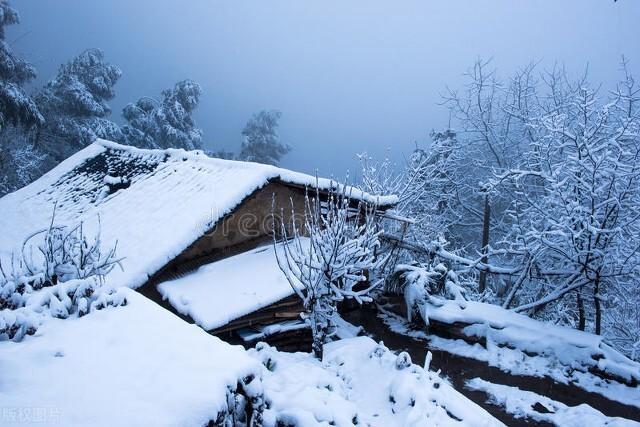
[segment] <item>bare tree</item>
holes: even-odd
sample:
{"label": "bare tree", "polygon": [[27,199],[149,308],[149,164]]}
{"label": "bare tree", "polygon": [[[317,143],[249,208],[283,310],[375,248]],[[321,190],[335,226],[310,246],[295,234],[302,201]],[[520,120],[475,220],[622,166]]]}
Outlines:
{"label": "bare tree", "polygon": [[[296,213],[292,210],[292,222],[289,227],[282,219],[279,227],[282,238],[282,253],[274,236],[274,242],[278,264],[293,289],[303,302],[304,310],[303,318],[309,323],[313,337],[313,353],[318,359],[322,359],[323,346],[335,332],[334,317],[337,312],[337,302],[350,298],[360,303],[370,300],[369,293],[381,283],[381,281],[368,281],[374,270],[384,262],[385,258],[378,253],[380,232],[375,225],[375,207],[361,203],[353,208],[346,185],[341,190],[331,192],[324,201],[318,190],[313,197],[306,196],[304,218],[302,228],[295,223]],[[274,218],[285,218],[274,211]]]}
{"label": "bare tree", "polygon": [[[446,131],[455,137],[441,138],[442,133],[434,133],[431,149],[413,155],[428,160],[419,163],[422,171],[406,193],[416,195],[416,200],[399,206],[403,214],[415,218],[418,230],[427,229],[422,222],[437,224],[443,234],[414,232],[404,236],[386,236],[421,262],[444,262],[459,274],[459,282],[473,296],[546,320],[570,325],[604,335],[630,356],[640,347],[640,300],[635,278],[640,271],[640,112],[640,90],[628,70],[627,60],[622,58],[622,80],[609,93],[590,86],[588,70],[573,79],[562,66],[539,72],[533,63],[519,70],[508,80],[499,79],[487,62],[478,61],[468,74],[468,84],[460,91],[450,90],[444,98],[460,131]],[[472,287],[479,282],[487,285],[487,293],[474,295]],[[416,174],[408,165],[401,173],[403,182]]]}
{"label": "bare tree", "polygon": [[[523,193],[521,219],[526,222],[526,233],[518,231],[513,235],[513,241],[520,243],[522,252],[527,252],[554,275],[545,277],[548,284],[539,297],[527,296],[516,311],[534,310],[571,294],[575,294],[581,329],[585,324],[584,300],[589,292],[593,310],[594,331],[598,334],[602,333],[603,302],[616,288],[634,286],[635,269],[639,261],[637,253],[640,248],[640,192],[638,188],[640,177],[640,113],[637,107],[637,91],[624,63],[625,81],[604,101],[599,98],[597,90],[591,89],[582,79],[562,92],[570,94],[559,107],[531,122],[530,126],[540,135],[528,156],[539,167],[535,169],[511,169],[497,176],[495,183],[509,182]],[[540,182],[544,182],[544,193],[535,195],[527,189]]]}

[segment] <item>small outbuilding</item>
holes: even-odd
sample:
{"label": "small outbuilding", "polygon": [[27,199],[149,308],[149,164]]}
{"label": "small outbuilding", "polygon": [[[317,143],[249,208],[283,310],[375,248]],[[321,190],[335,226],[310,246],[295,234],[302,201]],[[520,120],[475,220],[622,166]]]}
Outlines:
{"label": "small outbuilding", "polygon": [[[272,241],[273,213],[278,211],[289,224],[292,211],[303,213],[306,191],[318,192],[322,198],[337,187],[337,182],[267,165],[211,158],[199,151],[139,149],[99,140],[66,160],[33,183],[0,199],[0,260],[7,266],[14,252],[22,250],[20,243],[37,231],[48,228],[54,215],[54,223],[74,225],[81,222],[88,233],[99,235],[105,248],[117,245],[117,255],[122,258],[122,269],[114,269],[107,278],[109,285],[132,287],[182,317],[223,338],[250,343],[265,339],[284,349],[295,349],[307,334],[299,319],[301,307],[277,265]],[[355,205],[362,202],[374,206],[380,214],[395,205],[395,196],[375,196],[348,186],[345,190]]]}

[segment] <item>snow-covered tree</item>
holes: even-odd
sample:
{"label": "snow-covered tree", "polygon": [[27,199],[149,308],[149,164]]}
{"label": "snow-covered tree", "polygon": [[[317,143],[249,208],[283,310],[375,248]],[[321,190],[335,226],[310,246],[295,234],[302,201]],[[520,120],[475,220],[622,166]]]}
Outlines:
{"label": "snow-covered tree", "polygon": [[[605,100],[582,79],[563,88],[563,102],[531,122],[530,126],[539,136],[519,167],[512,168],[496,176],[495,185],[507,183],[523,194],[514,213],[517,223],[512,232],[512,245],[541,266],[542,274],[536,270],[533,274],[543,276],[538,285],[530,289],[512,289],[511,298],[519,297],[518,311],[536,310],[574,294],[576,303],[578,327],[584,330],[588,316],[597,335],[603,333],[603,310],[630,289],[637,290],[636,281],[640,259],[637,254],[640,244],[640,128],[639,91],[625,67],[625,79]],[[593,310],[590,316],[585,311],[589,306]]]}
{"label": "snow-covered tree", "polygon": [[114,87],[123,72],[116,66],[105,62],[103,52],[98,49],[88,49],[60,68],[56,77],[48,82],[36,97],[36,101],[45,118],[45,123],[39,131],[36,143],[39,148],[48,154],[53,164],[63,160],[75,152],[90,144],[97,138],[120,140],[121,134],[119,126],[107,118],[112,112],[107,102],[115,96]]}
{"label": "snow-covered tree", "polygon": [[202,130],[196,127],[192,114],[198,105],[202,90],[199,84],[191,80],[184,80],[176,83],[175,88],[162,91],[162,100],[146,97],[142,98],[135,103],[128,104],[123,110],[123,116],[127,121],[127,125],[122,127],[122,142],[131,145],[143,148],[182,148],[187,150],[202,149]]}
{"label": "snow-covered tree", "polygon": [[19,22],[18,12],[11,7],[7,1],[3,0],[0,3],[0,132],[8,125],[31,127],[43,123],[43,118],[34,102],[24,91],[22,87],[25,83],[35,78],[35,69],[31,64],[16,56],[5,40],[5,27]]}
{"label": "snow-covered tree", "polygon": [[429,327],[429,310],[431,306],[436,307],[442,306],[446,300],[456,300],[461,307],[465,307],[464,289],[458,282],[458,275],[443,263],[438,262],[424,263],[399,264],[395,267],[395,271],[387,279],[385,285],[387,292],[399,294],[404,296],[407,312],[407,321],[415,323],[422,322],[425,326]]}
{"label": "snow-covered tree", "polygon": [[[303,316],[310,326],[313,339],[312,349],[315,356],[322,360],[323,345],[334,333],[334,318],[337,314],[337,303],[349,297],[360,303],[370,300],[369,292],[379,285],[382,281],[368,281],[374,271],[383,263],[385,258],[379,254],[379,238],[382,232],[375,226],[375,206],[368,206],[361,203],[354,207],[344,186],[342,191],[331,192],[325,201],[317,190],[314,197],[306,196],[305,203],[304,221],[302,225],[295,223],[300,213],[291,212],[291,224],[281,223],[279,229],[282,239],[282,253],[274,234],[274,241],[278,264],[295,292],[303,302],[304,310]],[[274,212],[274,218],[284,218],[284,215]]]}
{"label": "snow-covered tree", "polygon": [[410,196],[405,204],[400,207],[405,215],[415,219],[416,223],[412,231],[412,237],[425,241],[429,241],[443,237],[456,243],[460,242],[468,235],[465,230],[469,227],[474,228],[478,226],[477,211],[472,208],[475,201],[471,200],[477,192],[477,185],[471,182],[466,165],[469,159],[465,156],[464,148],[459,140],[455,131],[448,129],[442,132],[431,132],[431,143],[428,149],[415,148],[404,170],[406,185],[413,190],[407,191]]}
{"label": "snow-covered tree", "polygon": [[[628,355],[636,354],[640,346],[640,300],[635,278],[640,271],[640,170],[637,165],[640,154],[640,92],[623,58],[621,80],[610,92],[602,93],[590,85],[587,72],[574,80],[560,67],[538,72],[533,64],[520,69],[508,80],[500,80],[495,73],[486,71],[487,63],[478,62],[469,74],[470,79],[463,91],[450,90],[445,100],[460,131],[433,133],[431,149],[415,151],[410,160],[393,179],[376,167],[365,167],[363,187],[370,191],[390,185],[409,197],[398,205],[399,213],[416,219],[415,230],[387,236],[387,241],[407,251],[401,261],[406,264],[418,259],[420,266],[443,264],[455,272],[459,283],[471,298],[481,298],[538,318],[569,325],[603,335]],[[488,286],[485,292],[476,293],[483,282]]]}
{"label": "snow-covered tree", "polygon": [[121,142],[130,145],[145,148],[157,147],[159,146],[155,141],[156,136],[159,132],[155,117],[155,113],[160,107],[160,103],[153,98],[143,97],[136,102],[127,104],[123,110],[123,116],[128,123],[121,128],[122,136]]}
{"label": "snow-covered tree", "polygon": [[243,139],[240,152],[238,156],[239,160],[249,161],[274,165],[278,165],[281,158],[291,150],[289,146],[281,142],[278,132],[279,121],[281,117],[281,112],[273,110],[269,111],[264,110],[252,116],[245,126],[242,132]]}
{"label": "snow-covered tree", "polygon": [[[467,253],[472,256],[479,252],[487,253],[490,246],[502,240],[511,227],[510,207],[517,196],[507,186],[498,192],[487,192],[486,184],[496,171],[503,171],[519,163],[536,137],[529,125],[530,120],[540,114],[539,78],[537,77],[536,64],[531,63],[518,70],[507,80],[500,78],[490,62],[478,59],[466,74],[466,82],[461,90],[448,90],[443,100],[457,128],[455,153],[445,172],[449,177],[454,176],[455,206],[455,220],[448,239],[458,246],[466,246]],[[481,291],[485,290],[487,278],[481,273],[478,286]],[[504,290],[499,281],[492,284],[495,291],[501,294]],[[443,192],[446,198],[451,199],[448,192]]]}
{"label": "snow-covered tree", "polygon": [[35,176],[39,176],[43,155],[34,148],[32,141],[32,133],[44,120],[33,99],[24,92],[23,85],[35,77],[35,70],[33,66],[15,55],[5,40],[5,27],[19,22],[18,13],[4,0],[0,4],[0,196],[17,189],[29,183]]}
{"label": "snow-covered tree", "polygon": [[39,150],[33,145],[32,139],[32,133],[26,132],[22,128],[18,128],[11,126],[0,133],[0,175],[0,197],[5,194],[16,190],[30,183],[35,179],[42,174],[42,170],[46,155]]}
{"label": "snow-covered tree", "polygon": [[[388,234],[402,240],[417,242],[427,246],[432,242],[447,240],[459,247],[468,243],[463,240],[464,228],[481,224],[468,218],[464,201],[473,190],[469,188],[466,172],[464,152],[455,132],[449,129],[443,132],[431,132],[432,143],[428,149],[416,147],[403,165],[396,165],[387,160],[379,162],[373,160],[366,153],[359,155],[361,166],[361,188],[368,193],[378,195],[393,194],[398,196],[399,201],[394,208],[395,219],[385,220],[385,229]],[[394,262],[411,263],[421,252],[397,250],[399,241],[386,238],[390,251],[394,252]],[[389,262],[387,274],[394,274],[394,264]],[[398,221],[403,216],[405,220]]]}

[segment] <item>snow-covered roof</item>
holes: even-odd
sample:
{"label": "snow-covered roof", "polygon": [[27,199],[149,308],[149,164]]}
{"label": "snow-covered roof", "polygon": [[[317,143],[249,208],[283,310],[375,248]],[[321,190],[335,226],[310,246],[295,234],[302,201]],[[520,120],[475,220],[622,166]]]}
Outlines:
{"label": "snow-covered roof", "polygon": [[3,409],[2,426],[31,424],[77,426],[152,425],[157,426],[204,425],[226,407],[228,386],[234,389],[240,378],[260,373],[260,365],[238,346],[232,346],[208,334],[197,326],[188,324],[136,292],[125,289],[128,305],[95,311],[81,318],[58,319],[50,318],[35,335],[20,342],[0,341],[0,365],[2,369],[2,381],[0,385],[0,405]]}
{"label": "snow-covered roof", "polygon": [[[11,252],[19,248],[25,238],[32,233],[49,225],[56,204],[56,222],[60,224],[73,224],[83,221],[88,232],[97,231],[99,218],[101,234],[105,247],[118,243],[117,255],[125,258],[123,262],[124,271],[116,269],[108,276],[111,284],[137,287],[146,282],[147,278],[165,265],[241,203],[247,196],[271,182],[277,181],[300,186],[318,187],[328,189],[336,185],[335,181],[316,177],[267,165],[210,158],[199,151],[138,149],[103,140],[99,140],[69,158],[33,183],[0,199],[0,258],[6,262]],[[394,205],[396,196],[373,196],[354,188],[347,188],[351,197],[384,206]]]}
{"label": "snow-covered roof", "polygon": [[197,324],[206,330],[216,329],[242,316],[278,301],[293,294],[292,288],[278,266],[273,245],[253,250],[206,265],[180,278],[158,284],[158,290],[179,313],[190,316]]}

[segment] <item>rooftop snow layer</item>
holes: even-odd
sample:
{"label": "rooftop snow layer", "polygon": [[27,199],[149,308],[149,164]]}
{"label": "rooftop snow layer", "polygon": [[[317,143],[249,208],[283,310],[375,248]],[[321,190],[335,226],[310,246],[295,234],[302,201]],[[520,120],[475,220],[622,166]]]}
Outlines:
{"label": "rooftop snow layer", "polygon": [[49,319],[34,336],[20,342],[0,341],[0,366],[3,370],[0,385],[0,406],[3,410],[2,425],[114,426],[119,425],[155,426],[204,425],[225,407],[227,387],[235,388],[239,379],[260,373],[260,366],[240,347],[227,344],[194,325],[190,325],[134,291],[125,288],[128,305],[93,312],[81,318]]}
{"label": "rooftop snow layer", "polygon": [[216,329],[242,316],[276,302],[293,294],[292,288],[277,264],[273,246],[266,246],[215,262],[201,267],[195,271],[177,279],[158,284],[158,290],[167,301],[181,314],[190,316],[197,324],[206,330]]}
{"label": "rooftop snow layer", "polygon": [[[27,236],[48,226],[55,206],[57,224],[74,224],[84,220],[87,231],[96,232],[100,220],[101,237],[105,246],[118,245],[118,257],[124,257],[123,270],[115,269],[109,276],[110,283],[117,286],[123,285],[135,288],[145,283],[148,277],[156,272],[242,202],[245,197],[274,180],[294,184],[328,189],[335,186],[335,182],[267,165],[210,158],[199,151],[170,150],[144,150],[100,140],[67,159],[35,182],[0,199],[0,260],[7,262],[12,251],[19,249]],[[373,196],[353,188],[347,188],[353,198],[390,206],[396,201],[396,196]]]}

